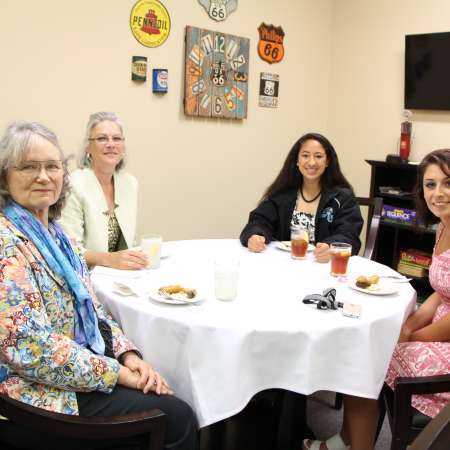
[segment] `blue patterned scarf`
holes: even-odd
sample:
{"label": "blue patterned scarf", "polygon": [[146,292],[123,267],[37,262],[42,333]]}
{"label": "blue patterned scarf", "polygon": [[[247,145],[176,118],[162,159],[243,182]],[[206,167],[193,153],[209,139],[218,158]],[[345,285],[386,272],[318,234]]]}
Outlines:
{"label": "blue patterned scarf", "polygon": [[93,302],[88,290],[82,281],[85,273],[85,267],[78,256],[74,251],[67,237],[59,225],[54,221],[49,222],[49,229],[46,229],[38,219],[26,209],[10,199],[3,210],[6,217],[28,238],[32,241],[52,271],[67,283],[74,297],[75,317],[75,341],[82,346],[89,346],[96,354],[103,355],[105,351],[105,344],[98,327],[97,315],[94,309]]}

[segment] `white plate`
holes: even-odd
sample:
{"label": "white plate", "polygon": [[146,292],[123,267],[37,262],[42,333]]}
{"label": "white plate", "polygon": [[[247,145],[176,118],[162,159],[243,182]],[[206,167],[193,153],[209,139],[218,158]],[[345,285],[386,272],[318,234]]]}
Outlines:
{"label": "white plate", "polygon": [[162,303],[176,305],[183,305],[194,304],[199,302],[203,300],[203,298],[202,294],[197,291],[197,293],[195,297],[191,299],[187,299],[184,301],[176,299],[166,298],[165,296],[161,296],[158,292],[158,289],[154,290],[152,290],[149,294],[149,298],[152,300]]}
{"label": "white plate", "polygon": [[356,281],[352,280],[349,285],[352,289],[371,295],[388,295],[392,294],[397,293],[399,289],[398,285],[395,284],[389,281],[384,280],[380,280],[378,284],[380,288],[377,290],[370,290],[356,286]]}
{"label": "white plate", "polygon": [[[275,247],[281,250],[290,252],[291,250],[291,241],[275,241]],[[312,244],[308,244],[307,252],[310,252],[314,250],[315,246]]]}

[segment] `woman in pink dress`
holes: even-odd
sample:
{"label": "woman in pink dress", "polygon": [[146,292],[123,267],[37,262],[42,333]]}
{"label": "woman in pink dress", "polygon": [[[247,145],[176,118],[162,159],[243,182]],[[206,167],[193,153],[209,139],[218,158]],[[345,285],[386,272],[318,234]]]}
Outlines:
{"label": "woman in pink dress", "polygon": [[[418,168],[418,183],[416,189],[416,203],[418,216],[427,224],[438,223],[435,246],[429,276],[430,283],[435,292],[407,319],[402,328],[386,377],[386,382],[392,389],[396,378],[401,376],[412,377],[450,374],[450,149],[433,151],[425,157]],[[303,448],[314,450],[367,450],[372,449],[379,414],[378,401],[345,395],[344,400],[344,419],[341,432],[325,442],[305,440]],[[435,417],[446,405],[450,400],[450,393],[412,396],[412,405],[422,413],[430,417]]]}

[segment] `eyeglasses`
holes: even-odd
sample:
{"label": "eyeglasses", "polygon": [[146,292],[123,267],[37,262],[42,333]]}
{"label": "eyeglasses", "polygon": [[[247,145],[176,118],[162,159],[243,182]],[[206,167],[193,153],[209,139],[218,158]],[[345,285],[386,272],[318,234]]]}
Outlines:
{"label": "eyeglasses", "polygon": [[98,136],[100,137],[91,138],[87,139],[90,141],[94,141],[98,144],[102,144],[100,145],[106,144],[110,139],[114,144],[118,144],[122,143],[125,139],[124,137],[118,136],[111,136],[113,137],[107,136]]}
{"label": "eyeglasses", "polygon": [[43,168],[47,174],[51,175],[55,175],[63,170],[63,161],[59,160],[50,160],[48,161],[25,161],[22,165],[12,167],[17,171],[26,176],[38,176]]}

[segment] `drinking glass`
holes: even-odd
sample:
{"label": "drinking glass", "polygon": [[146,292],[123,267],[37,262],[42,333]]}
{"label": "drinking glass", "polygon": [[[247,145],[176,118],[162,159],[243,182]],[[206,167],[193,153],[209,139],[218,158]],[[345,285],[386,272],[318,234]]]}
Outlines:
{"label": "drinking glass", "polygon": [[291,225],[291,257],[294,259],[304,259],[305,257],[309,241],[309,237],[307,229],[301,225]]}
{"label": "drinking glass", "polygon": [[331,276],[345,276],[347,272],[348,262],[351,255],[352,245],[345,243],[335,242],[330,244],[331,270]]}
{"label": "drinking glass", "polygon": [[162,236],[155,234],[149,234],[142,237],[141,242],[141,250],[146,254],[149,259],[149,264],[148,268],[153,269],[159,268],[160,264],[161,249],[162,243]]}
{"label": "drinking glass", "polygon": [[217,299],[227,301],[236,299],[237,292],[239,273],[239,261],[235,259],[221,259],[214,262],[215,295]]}

